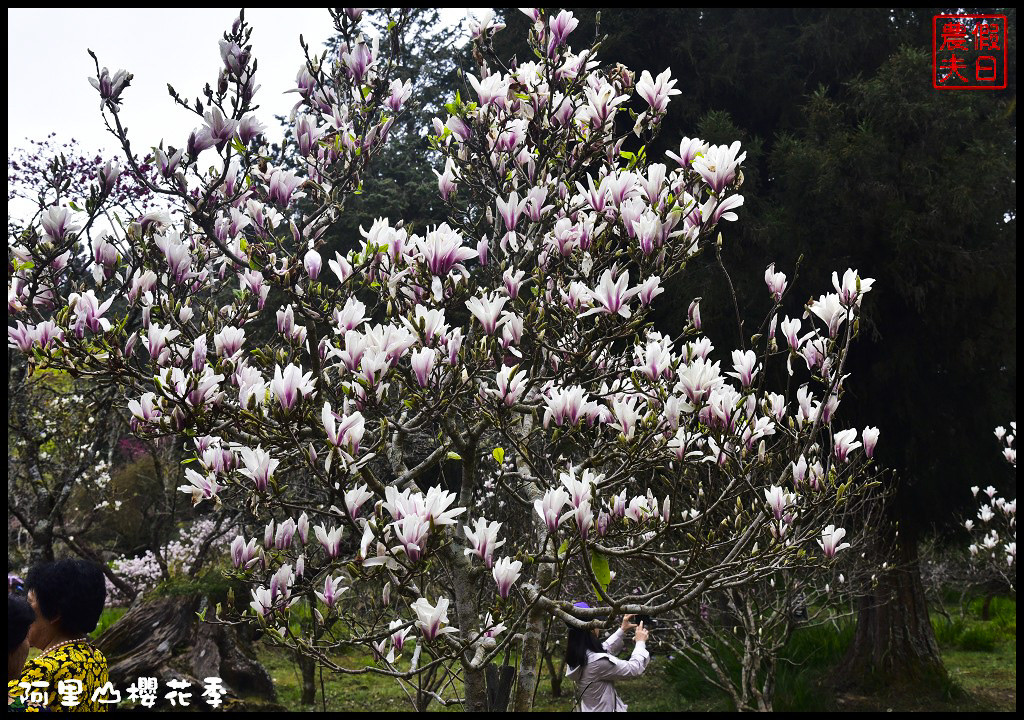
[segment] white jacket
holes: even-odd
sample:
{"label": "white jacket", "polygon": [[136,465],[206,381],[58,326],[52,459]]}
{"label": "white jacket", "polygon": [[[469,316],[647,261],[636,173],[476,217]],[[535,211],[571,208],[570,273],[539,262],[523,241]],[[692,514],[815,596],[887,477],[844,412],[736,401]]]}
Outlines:
{"label": "white jacket", "polygon": [[579,667],[568,668],[567,677],[575,681],[577,690],[578,710],[585,712],[606,712],[613,711],[624,712],[628,709],[616,693],[613,682],[616,678],[636,677],[643,673],[649,661],[649,654],[646,649],[644,641],[638,641],[629,660],[625,661],[614,656],[623,648],[623,631],[619,627],[602,645],[605,652],[600,653],[591,651],[587,652],[587,663]]}

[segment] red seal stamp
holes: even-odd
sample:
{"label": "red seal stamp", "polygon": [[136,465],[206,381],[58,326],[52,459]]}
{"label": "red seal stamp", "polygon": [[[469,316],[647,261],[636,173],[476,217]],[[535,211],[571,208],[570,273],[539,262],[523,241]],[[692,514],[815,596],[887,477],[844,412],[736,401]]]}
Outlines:
{"label": "red seal stamp", "polygon": [[937,89],[1005,89],[1007,85],[1007,18],[1003,15],[944,14],[933,16],[933,87]]}

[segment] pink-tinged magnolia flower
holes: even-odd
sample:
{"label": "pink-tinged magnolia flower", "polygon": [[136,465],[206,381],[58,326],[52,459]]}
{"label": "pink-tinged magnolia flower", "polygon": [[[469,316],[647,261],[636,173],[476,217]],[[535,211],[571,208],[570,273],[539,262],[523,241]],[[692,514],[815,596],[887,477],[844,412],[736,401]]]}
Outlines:
{"label": "pink-tinged magnolia flower", "polygon": [[466,76],[470,84],[477,93],[480,105],[485,107],[492,104],[499,109],[507,107],[508,96],[510,81],[500,73],[496,73],[480,80],[470,73]]}
{"label": "pink-tinged magnolia flower", "polygon": [[401,653],[403,648],[406,637],[411,630],[407,623],[401,619],[395,619],[389,623],[389,628],[392,632],[390,638],[392,644],[393,652]]}
{"label": "pink-tinged magnolia flower", "polygon": [[389,95],[384,101],[385,105],[395,113],[399,112],[404,104],[411,95],[412,87],[411,80],[407,80],[404,84],[399,80],[395,78],[392,82],[389,88]]}
{"label": "pink-tinged magnolia flower", "polygon": [[302,184],[303,179],[291,171],[278,168],[272,171],[268,187],[269,201],[283,207],[287,207],[293,200],[299,197],[294,195],[294,191]]}
{"label": "pink-tinged magnolia flower", "polygon": [[437,175],[437,189],[440,190],[441,198],[445,202],[455,193],[459,186],[456,182],[458,178],[452,158],[449,158],[444,164],[444,174],[440,173],[434,170],[434,174]]}
{"label": "pink-tinged magnolia flower", "polygon": [[626,508],[625,496],[626,494],[624,490],[619,493],[612,496],[611,505],[611,515],[613,519],[620,519],[624,517]]}
{"label": "pink-tinged magnolia flower", "polygon": [[142,395],[139,401],[129,400],[128,407],[133,416],[139,420],[148,422],[161,416],[161,412],[156,403],[156,395],[152,392],[147,392]]}
{"label": "pink-tinged magnolia flower", "polygon": [[744,198],[742,195],[734,194],[721,199],[716,196],[709,197],[707,201],[700,206],[700,217],[702,221],[709,223],[713,225],[718,223],[723,220],[725,221],[734,222],[738,219],[738,215],[732,211],[744,204]]}
{"label": "pink-tinged magnolia flower", "polygon": [[429,488],[423,500],[423,517],[436,526],[441,525],[456,525],[455,517],[465,512],[466,508],[457,506],[448,509],[457,499],[456,495],[443,489],[439,486],[434,486]]}
{"label": "pink-tinged magnolia flower", "polygon": [[421,337],[426,345],[433,345],[436,340],[444,340],[447,336],[449,327],[445,320],[445,313],[443,309],[426,309],[423,305],[417,304],[412,319],[403,317],[402,322],[407,328]]}
{"label": "pink-tinged magnolia flower", "polygon": [[299,536],[301,544],[304,545],[308,542],[309,524],[308,516],[304,511],[300,516],[296,525],[296,530]]}
{"label": "pink-tinged magnolia flower", "polygon": [[231,358],[240,350],[245,338],[245,332],[244,328],[229,327],[224,328],[214,336],[214,343],[217,356]]}
{"label": "pink-tinged magnolia flower", "polygon": [[643,71],[640,79],[636,85],[636,90],[639,95],[644,98],[655,112],[659,114],[664,114],[671,96],[681,94],[680,90],[674,89],[677,80],[671,79],[671,70],[667,69],[659,74],[655,80],[647,70]]}
{"label": "pink-tinged magnolia flower", "polygon": [[330,575],[326,575],[324,585],[323,592],[315,591],[315,595],[329,608],[333,608],[337,600],[348,588],[342,587],[343,577],[334,578]]}
{"label": "pink-tinged magnolia flower", "polygon": [[262,586],[258,588],[251,590],[253,600],[250,605],[254,612],[264,618],[268,617],[272,612],[274,603],[272,599],[270,590]]}
{"label": "pink-tinged magnolia flower", "polygon": [[459,233],[451,229],[446,223],[442,223],[439,227],[427,233],[420,244],[423,258],[430,273],[435,276],[441,277],[446,275],[455,267],[460,265],[463,261],[477,257],[477,250],[463,246],[463,238]]}
{"label": "pink-tinged magnolia flower", "polygon": [[847,308],[860,306],[863,294],[871,290],[874,279],[868,278],[860,278],[857,271],[853,269],[846,269],[841,284],[836,270],[832,273],[833,284],[838,294],[840,304]]}
{"label": "pink-tinged magnolia flower", "polygon": [[320,255],[316,250],[311,248],[307,252],[304,257],[303,264],[306,271],[311,280],[316,280],[321,272],[322,266],[322,259]]}
{"label": "pink-tinged magnolia flower", "polygon": [[527,373],[523,371],[516,371],[516,367],[510,366],[503,366],[496,376],[496,396],[509,408],[519,401],[526,387]]}
{"label": "pink-tinged magnolia flower", "polygon": [[280,461],[272,459],[269,453],[263,450],[260,445],[254,450],[247,447],[242,447],[240,452],[245,468],[239,470],[240,473],[250,478],[254,483],[257,490],[261,492],[266,490]]}
{"label": "pink-tinged magnolia flower", "polygon": [[457,116],[451,116],[445,124],[445,128],[446,126],[460,142],[465,142],[470,136],[472,132],[470,126]]}
{"label": "pink-tinged magnolia flower", "polygon": [[335,558],[339,556],[343,531],[343,527],[333,527],[329,530],[322,525],[316,525],[314,529],[316,537],[324,549],[328,557]]}
{"label": "pink-tinged magnolia flower", "polygon": [[494,21],[495,17],[492,9],[485,9],[481,11],[481,17],[478,19],[471,15],[468,19],[470,33],[474,40],[485,38],[503,29],[506,25]]}
{"label": "pink-tinged magnolia flower", "polygon": [[630,501],[624,512],[624,516],[634,522],[641,523],[651,514],[652,510],[648,504],[648,500],[646,496],[635,496]]}
{"label": "pink-tinged magnolia flower", "polygon": [[288,518],[278,525],[274,540],[274,545],[276,549],[286,549],[290,547],[295,533],[296,526],[294,520]]}
{"label": "pink-tinged magnolia flower", "polygon": [[[348,447],[353,453],[357,453],[365,431],[365,419],[359,411],[340,417],[333,412],[329,402],[325,402],[321,415],[322,420],[329,442],[336,447]],[[335,420],[340,420],[340,425],[335,425]]]}
{"label": "pink-tinged magnolia flower", "polygon": [[846,462],[849,454],[853,450],[861,446],[860,442],[856,441],[857,431],[854,427],[850,429],[836,432],[834,436],[834,444],[835,455],[838,462]]}
{"label": "pink-tinged magnolia flower", "polygon": [[588,469],[584,470],[580,478],[576,478],[575,468],[570,464],[568,473],[560,473],[559,480],[565,486],[570,502],[575,509],[585,502],[589,502],[592,498],[592,489],[600,484],[604,480],[604,475],[599,475]]}
{"label": "pink-tinged magnolia flower", "polygon": [[427,387],[429,382],[429,377],[433,369],[437,355],[436,349],[428,347],[413,352],[411,358],[411,364],[414,375],[420,387]]}
{"label": "pink-tinged magnolia flower", "polygon": [[429,521],[416,514],[410,514],[393,523],[396,537],[410,562],[416,562],[422,557],[430,527]]}
{"label": "pink-tinged magnolia flower", "polygon": [[751,350],[744,352],[735,349],[732,353],[733,365],[735,372],[725,373],[728,375],[739,379],[744,388],[749,387],[760,366],[756,365],[757,357],[755,353]]}
{"label": "pink-tinged magnolia flower", "polygon": [[815,301],[811,301],[808,305],[808,310],[828,325],[830,336],[835,339],[842,324],[850,315],[850,310],[843,306],[838,295],[834,294],[823,294]]}
{"label": "pink-tinged magnolia flower", "polygon": [[560,426],[564,424],[575,425],[586,415],[596,411],[596,404],[588,401],[588,395],[581,386],[576,385],[566,388],[555,386],[550,389],[548,394],[544,399],[546,406],[543,422],[544,427],[548,427],[549,423],[553,420],[556,425]]}
{"label": "pink-tinged magnolia flower", "polygon": [[576,520],[578,530],[581,538],[585,541],[588,537],[590,529],[594,526],[595,518],[589,499],[580,503],[573,513],[572,513]]}
{"label": "pink-tinged magnolia flower", "polygon": [[107,332],[111,326],[110,322],[102,316],[113,302],[113,297],[100,304],[91,288],[83,294],[71,293],[68,298],[69,306],[74,309],[75,319],[73,329],[76,336],[83,337],[85,327],[94,333],[101,332]]}
{"label": "pink-tinged magnolia flower", "polygon": [[239,124],[238,131],[239,138],[244,145],[248,145],[254,138],[264,133],[267,127],[251,113],[243,116]]}
{"label": "pink-tinged magnolia flower", "polygon": [[660,341],[649,340],[646,347],[635,346],[634,353],[637,363],[630,369],[638,371],[653,382],[663,374],[670,375],[673,359],[670,349]]}
{"label": "pink-tinged magnolia flower", "polygon": [[507,629],[503,623],[495,623],[490,613],[488,612],[485,617],[483,627],[481,631],[481,636],[488,638],[494,638],[502,632]]}
{"label": "pink-tinged magnolia flower", "polygon": [[803,483],[805,477],[808,469],[808,465],[805,456],[801,455],[797,462],[791,462],[793,474],[794,485],[798,486]]}
{"label": "pink-tinged magnolia flower", "polygon": [[9,347],[13,348],[15,347],[24,353],[29,353],[35,342],[34,329],[32,326],[25,326],[22,321],[17,321],[17,326],[8,328]]}
{"label": "pink-tinged magnolia flower", "polygon": [[534,505],[536,511],[545,524],[550,532],[555,532],[560,524],[571,515],[574,511],[561,515],[562,508],[569,502],[569,497],[564,488],[548,489],[542,499],[535,500]]}
{"label": "pink-tinged magnolia flower", "polygon": [[689,167],[693,161],[698,155],[706,152],[708,148],[708,144],[697,138],[692,138],[684,137],[680,142],[680,146],[679,153],[667,152],[666,155],[674,160],[683,168]]}
{"label": "pink-tinged magnolia flower", "polygon": [[340,255],[340,253],[336,253],[334,260],[328,260],[328,266],[343,284],[351,275],[354,270],[348,260]]}
{"label": "pink-tinged magnolia flower", "polygon": [[636,406],[637,400],[636,396],[617,396],[610,401],[609,405],[612,413],[613,419],[610,425],[620,431],[627,441],[632,440],[640,414]]}
{"label": "pink-tinged magnolia flower", "polygon": [[[360,542],[360,546],[358,558],[365,561],[370,557],[368,555],[370,546],[375,538],[373,528],[369,522],[363,521],[363,533]],[[384,603],[388,604],[389,600],[388,596],[390,588],[390,583],[386,583],[384,590],[385,596]]]}
{"label": "pink-tinged magnolia flower", "polygon": [[488,569],[493,567],[493,551],[505,543],[505,540],[498,541],[497,539],[502,523],[498,522],[489,522],[483,517],[476,519],[475,530],[469,526],[463,526],[467,541],[471,546],[463,551],[467,555],[475,555],[483,560]]}
{"label": "pink-tinged magnolia flower", "polygon": [[736,141],[730,146],[711,146],[700,156],[694,158],[692,162],[693,169],[697,171],[711,187],[714,192],[718,194],[736,179],[738,167],[745,159],[746,153],[739,154],[740,142]]}
{"label": "pink-tinged magnolia flower", "polygon": [[179,336],[180,332],[172,328],[169,323],[166,327],[162,327],[158,324],[154,323],[149,326],[146,336],[146,346],[151,358],[157,359],[165,349],[167,342],[172,340]]}
{"label": "pink-tinged magnolia flower", "polygon": [[784,292],[787,286],[787,279],[785,274],[781,272],[775,272],[774,267],[774,262],[768,266],[765,272],[765,281],[774,300],[777,302],[781,301]]}
{"label": "pink-tinged magnolia flower", "polygon": [[863,430],[862,437],[863,438],[865,454],[869,459],[873,458],[875,448],[880,432],[878,428],[868,426]]}
{"label": "pink-tinged magnolia flower", "polygon": [[548,57],[553,58],[558,47],[564,44],[569,34],[578,27],[579,20],[575,18],[572,12],[565,10],[561,10],[558,15],[549,18],[549,23],[550,37],[548,47]]}
{"label": "pink-tinged magnolia flower", "polygon": [[515,300],[518,296],[522,281],[525,275],[524,271],[520,270],[514,271],[511,267],[503,273],[503,284],[510,299]]}
{"label": "pink-tinged magnolia flower", "polygon": [[280,366],[275,366],[275,375],[270,388],[284,410],[291,410],[298,400],[299,394],[307,398],[314,392],[315,387],[312,381],[312,371],[303,374],[301,368],[293,364],[290,364],[285,368],[283,374]]}
{"label": "pink-tinged magnolia flower", "polygon": [[787,316],[779,326],[790,348],[794,351],[799,351],[801,343],[799,336],[799,332],[802,322],[798,319],[791,319]]}
{"label": "pink-tinged magnolia flower", "polygon": [[595,303],[595,307],[581,314],[580,318],[594,313],[617,314],[625,318],[631,317],[631,312],[628,306],[629,300],[638,292],[638,288],[628,289],[629,283],[629,271],[624,271],[615,281],[611,270],[606,270],[603,274],[598,285],[592,292],[592,298]]}
{"label": "pink-tinged magnolia flower", "polygon": [[850,547],[850,543],[844,543],[840,544],[846,533],[845,528],[836,528],[832,525],[827,525],[822,532],[822,539],[817,541],[827,558],[833,558],[839,551]]}
{"label": "pink-tinged magnolia flower", "polygon": [[786,509],[790,507],[795,503],[796,497],[794,494],[784,492],[781,487],[772,485],[770,489],[765,489],[764,491],[767,503],[773,514],[776,520],[782,520],[785,514]]}
{"label": "pink-tinged magnolia flower", "polygon": [[679,383],[676,390],[682,390],[693,405],[699,405],[710,395],[711,391],[720,386],[724,380],[720,374],[720,362],[709,363],[700,357],[695,357],[690,363],[681,365],[678,370]]}
{"label": "pink-tinged magnolia flower", "polygon": [[509,558],[505,557],[498,560],[493,567],[492,574],[497,584],[500,597],[504,599],[508,597],[512,586],[518,579],[521,574],[522,562],[517,560],[513,561]]}
{"label": "pink-tinged magnolia flower", "polygon": [[691,302],[688,308],[688,319],[695,329],[700,330],[701,326],[700,306],[699,305],[700,297]]}
{"label": "pink-tinged magnolia flower", "polygon": [[342,60],[350,77],[358,84],[362,83],[368,71],[374,64],[378,49],[378,38],[374,36],[372,48],[360,40],[354,48],[346,49],[342,54]]}
{"label": "pink-tinged magnolia flower", "polygon": [[258,557],[258,552],[256,548],[256,538],[251,538],[247,544],[240,534],[232,541],[231,548],[232,561],[235,568],[248,567],[252,561]]}
{"label": "pink-tinged magnolia flower", "polygon": [[529,199],[524,197],[521,201],[514,190],[510,195],[507,201],[503,201],[500,197],[496,199],[496,204],[498,212],[503,220],[506,230],[510,232],[514,231],[520,217],[526,208]]}
{"label": "pink-tinged magnolia flower", "polygon": [[485,334],[492,335],[499,323],[499,316],[504,305],[508,301],[508,297],[502,297],[497,292],[481,297],[474,297],[465,303],[466,306],[479,321]]}
{"label": "pink-tinged magnolia flower", "polygon": [[179,491],[191,494],[194,505],[206,499],[215,499],[220,490],[224,488],[216,481],[216,475],[212,473],[206,475],[202,475],[188,467],[185,471],[186,477],[190,484],[179,486]]}
{"label": "pink-tinged magnolia flower", "polygon": [[653,299],[664,292],[664,288],[660,286],[661,277],[657,276],[652,276],[643,281],[645,282],[636,288],[638,297],[643,305],[648,306],[652,303]]}
{"label": "pink-tinged magnolia flower", "polygon": [[372,493],[368,491],[366,484],[361,484],[345,492],[344,500],[348,513],[353,519],[358,517],[362,505],[373,497]]}
{"label": "pink-tinged magnolia flower", "polygon": [[315,117],[305,113],[299,113],[295,120],[295,136],[300,156],[305,157],[316,147],[316,143],[327,131],[327,127],[318,127]]}
{"label": "pink-tinged magnolia flower", "polygon": [[447,610],[449,606],[449,600],[443,597],[438,599],[436,606],[431,605],[427,599],[421,597],[409,606],[417,615],[417,625],[421,631],[425,640],[432,640],[441,634],[457,632],[456,628],[444,627],[448,622]]}

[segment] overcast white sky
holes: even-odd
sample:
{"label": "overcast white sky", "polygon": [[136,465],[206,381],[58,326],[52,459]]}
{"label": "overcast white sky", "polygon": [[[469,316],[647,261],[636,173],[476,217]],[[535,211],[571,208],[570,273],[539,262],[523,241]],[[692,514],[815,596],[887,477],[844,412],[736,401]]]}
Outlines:
{"label": "overcast white sky", "polygon": [[[86,48],[91,48],[111,73],[124,68],[135,75],[131,85],[123,94],[122,117],[136,152],[143,152],[164,138],[172,145],[183,147],[190,131],[201,124],[198,117],[174,104],[166,90],[168,82],[185,98],[195,99],[207,82],[214,82],[221,64],[218,42],[237,14],[237,9],[8,9],[8,149],[29,144],[25,138],[41,140],[52,131],[62,143],[74,137],[85,151],[116,150],[114,139],[104,128],[99,111],[99,96],[86,79],[96,73]],[[301,33],[312,49],[321,49],[333,28],[325,9],[285,9],[246,9],[246,17],[253,28],[252,47],[259,64],[256,82],[262,86],[255,99],[262,107],[258,112],[274,139],[280,139],[280,131],[272,116],[288,112],[298,96],[282,93],[292,87],[303,58],[298,39]],[[466,8],[444,10],[445,19],[453,23],[465,16]]]}

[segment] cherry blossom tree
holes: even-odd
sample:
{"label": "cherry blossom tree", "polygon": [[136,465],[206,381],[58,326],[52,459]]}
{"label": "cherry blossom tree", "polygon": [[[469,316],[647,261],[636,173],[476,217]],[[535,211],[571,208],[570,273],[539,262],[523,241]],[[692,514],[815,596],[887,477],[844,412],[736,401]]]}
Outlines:
{"label": "cherry blossom tree", "polygon": [[[171,94],[200,124],[185,140],[154,148],[156,179],[139,167],[119,115],[132,75],[95,66],[104,120],[123,145],[127,170],[176,211],[150,210],[122,230],[97,224],[103,194],[82,212],[59,204],[40,209],[40,220],[10,238],[9,338],[35,366],[64,369],[123,390],[141,437],[184,433],[196,448],[180,487],[194,500],[247,514],[252,524],[230,544],[235,576],[251,585],[251,597],[206,615],[209,622],[259,624],[269,641],[290,647],[335,672],[389,675],[426,698],[486,710],[485,667],[515,647],[519,663],[513,709],[531,708],[545,623],[552,617],[579,627],[600,627],[609,613],[671,614],[710,593],[762,580],[788,566],[829,562],[860,529],[836,527],[879,437],[876,430],[841,429],[836,417],[846,385],[844,365],[871,280],[850,269],[832,276],[832,289],[801,306],[789,301],[794,280],[769,265],[764,278],[774,305],[753,337],[719,349],[702,331],[698,298],[672,336],[653,331],[646,319],[659,294],[701,253],[721,254],[720,222],[734,222],[743,203],[740,143],[718,146],[688,137],[661,163],[645,152],[677,90],[668,70],[656,76],[601,65],[595,46],[574,52],[567,42],[577,22],[571,13],[528,9],[535,58],[509,67],[491,49],[500,25],[485,17],[472,27],[478,67],[434,124],[431,142],[443,159],[437,188],[448,209],[448,222],[423,229],[382,217],[361,232],[361,246],[344,256],[322,257],[322,238],[383,147],[408,95],[396,77],[394,38],[364,35],[360,8],[333,12],[338,51],[311,57],[298,72],[293,137],[304,171],[276,168],[262,136],[251,31],[241,15],[221,41],[222,70],[194,103]],[[375,662],[343,667],[333,650],[354,644],[371,650]],[[629,567],[645,576],[639,586],[611,582],[611,573]],[[288,619],[301,603],[314,621],[297,635]],[[590,609],[575,608],[566,587],[593,594]],[[72,254],[91,268],[87,275],[65,271]],[[276,317],[275,333],[257,330],[267,316]],[[385,26],[400,30],[406,15],[398,13]],[[300,197],[314,208],[296,213]]]}

